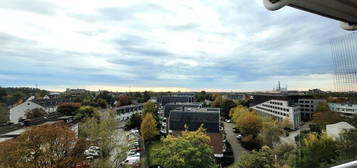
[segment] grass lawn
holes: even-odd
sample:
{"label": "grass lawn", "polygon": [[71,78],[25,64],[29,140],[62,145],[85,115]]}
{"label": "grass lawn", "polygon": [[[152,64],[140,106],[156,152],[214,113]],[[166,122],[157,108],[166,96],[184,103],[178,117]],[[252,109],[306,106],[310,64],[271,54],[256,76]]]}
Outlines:
{"label": "grass lawn", "polygon": [[161,142],[159,141],[153,141],[152,143],[151,141],[147,148],[148,150],[146,151],[148,151],[147,155],[149,167],[152,166],[157,165],[157,158],[154,158],[152,152],[153,154],[153,150],[156,149],[157,149],[161,146]]}

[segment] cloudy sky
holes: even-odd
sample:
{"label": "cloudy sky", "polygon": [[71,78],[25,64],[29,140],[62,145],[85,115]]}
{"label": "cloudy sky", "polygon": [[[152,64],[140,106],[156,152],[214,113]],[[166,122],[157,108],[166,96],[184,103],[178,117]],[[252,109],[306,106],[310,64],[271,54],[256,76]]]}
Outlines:
{"label": "cloudy sky", "polygon": [[333,89],[333,70],[329,40],[348,33],[340,28],[336,21],[287,7],[272,13],[264,8],[261,0],[172,0],[168,1],[158,0],[16,0],[0,0],[0,86],[29,86],[57,90],[68,88],[107,89],[115,91],[128,90],[213,90],[237,91],[270,90],[280,81],[291,89],[301,89],[320,88],[326,90]]}

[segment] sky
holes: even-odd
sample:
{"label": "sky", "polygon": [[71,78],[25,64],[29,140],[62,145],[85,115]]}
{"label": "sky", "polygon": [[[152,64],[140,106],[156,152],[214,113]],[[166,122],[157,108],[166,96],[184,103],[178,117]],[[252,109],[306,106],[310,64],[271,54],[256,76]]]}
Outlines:
{"label": "sky", "polygon": [[63,90],[67,88],[83,88],[92,90],[133,91],[151,90],[156,91],[197,91],[201,90],[214,91],[245,91],[272,90],[279,82],[293,90],[306,90],[319,87],[324,90],[333,90],[333,69],[329,40],[350,33],[341,29],[337,21],[288,7],[273,12],[265,9],[261,0],[172,0],[168,1],[158,0],[12,0],[0,0],[0,86],[18,86],[37,87],[52,90]]}

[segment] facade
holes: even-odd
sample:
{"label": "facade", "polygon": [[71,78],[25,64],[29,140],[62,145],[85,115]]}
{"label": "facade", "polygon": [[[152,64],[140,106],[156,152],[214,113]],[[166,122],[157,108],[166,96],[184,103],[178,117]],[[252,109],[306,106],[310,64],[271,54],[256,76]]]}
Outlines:
{"label": "facade", "polygon": [[247,100],[248,98],[248,96],[246,94],[242,93],[232,93],[225,95],[222,97],[234,100]]}
{"label": "facade", "polygon": [[328,103],[329,107],[331,110],[332,111],[337,112],[344,115],[356,115],[357,113],[357,104],[347,103]]}
{"label": "facade", "polygon": [[164,106],[165,104],[170,103],[185,103],[194,102],[194,96],[186,95],[174,95],[172,96],[163,96],[159,97],[157,102],[161,104],[160,105]]}
{"label": "facade", "polygon": [[308,120],[312,119],[312,115],[316,110],[317,105],[321,102],[326,102],[326,100],[322,99],[313,99],[301,98],[303,99],[298,99],[298,103],[295,103],[300,106],[301,116],[303,120]]}
{"label": "facade", "polygon": [[137,113],[141,113],[143,109],[143,104],[138,104],[136,105],[131,105],[123,106],[115,108],[115,110],[117,113],[117,117],[118,117],[117,119],[121,121],[124,120],[128,120],[132,115]]}
{"label": "facade", "polygon": [[256,110],[259,115],[268,116],[273,118],[279,121],[288,120],[292,123],[293,127],[293,129],[298,129],[301,124],[301,117],[300,106],[296,105],[289,105],[289,102],[285,100],[276,100],[272,99],[272,100],[267,101],[257,105],[250,107],[255,110]]}
{"label": "facade", "polygon": [[201,124],[206,130],[206,135],[210,137],[211,141],[210,144],[214,150],[214,155],[217,159],[223,157],[223,146],[224,146],[223,142],[224,138],[220,128],[220,112],[219,108],[188,108],[180,110],[173,110],[170,114],[168,120],[168,127],[169,131],[172,135],[177,136],[183,131],[187,129],[189,131],[195,131],[200,128]]}
{"label": "facade", "polygon": [[184,110],[184,108],[200,108],[202,107],[202,103],[197,102],[194,102],[190,103],[168,103],[164,105],[164,117],[168,118],[170,114],[171,111],[176,109],[181,110],[179,109]]}
{"label": "facade", "polygon": [[27,101],[14,107],[10,109],[9,114],[10,112],[10,122],[17,124],[18,123],[20,119],[26,119],[26,117],[25,115],[27,112],[37,108],[41,108],[41,109],[45,110],[45,108],[31,101]]}
{"label": "facade", "polygon": [[340,122],[338,123],[326,125],[326,132],[328,136],[334,138],[338,138],[341,133],[345,130],[352,129],[356,128],[355,127],[346,122]]}

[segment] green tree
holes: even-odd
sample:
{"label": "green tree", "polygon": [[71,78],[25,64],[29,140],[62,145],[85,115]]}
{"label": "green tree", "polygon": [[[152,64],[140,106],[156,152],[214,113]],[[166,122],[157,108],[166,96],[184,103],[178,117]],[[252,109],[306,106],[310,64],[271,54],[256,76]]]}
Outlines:
{"label": "green tree", "polygon": [[143,107],[143,117],[145,117],[147,113],[152,113],[154,116],[155,118],[157,115],[157,111],[156,104],[152,102],[146,102]]}
{"label": "green tree", "polygon": [[162,142],[162,146],[153,152],[154,157],[157,158],[158,164],[166,168],[214,168],[219,166],[215,164],[215,161],[213,157],[213,149],[209,144],[211,139],[205,134],[205,130],[201,127],[196,131],[193,132],[185,131],[182,132],[182,136],[176,136],[169,135],[165,138],[161,140]]}
{"label": "green tree", "polygon": [[80,108],[81,104],[79,103],[62,103],[64,104],[60,104],[57,108],[57,112],[61,113],[65,115],[75,115],[77,110]]}
{"label": "green tree", "polygon": [[140,114],[138,113],[134,113],[136,114],[131,115],[130,119],[128,120],[126,124],[126,128],[130,129],[135,128],[140,128],[141,122],[142,122],[142,118]]}
{"label": "green tree", "polygon": [[342,133],[341,133],[339,138],[337,140],[337,150],[339,154],[339,160],[350,160],[357,159],[357,128],[353,128],[355,129],[346,130]]}
{"label": "green tree", "polygon": [[279,127],[278,122],[270,118],[266,118],[263,122],[262,130],[260,132],[259,137],[261,140],[263,145],[269,146],[271,149],[273,146],[273,145],[280,142],[280,136],[282,135],[282,131],[284,131]]}
{"label": "green tree", "polygon": [[236,106],[236,105],[233,100],[229,99],[223,99],[223,101],[221,105],[221,116],[224,118],[230,118],[229,115],[230,110]]}
{"label": "green tree", "polygon": [[147,113],[144,118],[141,124],[141,129],[140,127],[141,133],[141,134],[144,140],[147,141],[151,139],[157,135],[158,134],[157,125],[156,121],[153,116],[152,113]]}
{"label": "green tree", "polygon": [[254,150],[251,152],[245,153],[242,157],[241,159],[235,167],[236,168],[275,168],[275,162],[274,153],[272,149],[267,146],[263,146],[261,150],[260,151],[256,151]]}
{"label": "green tree", "polygon": [[107,106],[107,100],[106,100],[102,98],[98,98],[96,102],[97,105],[102,108],[106,108]]}
{"label": "green tree", "polygon": [[323,164],[327,164],[332,163],[335,158],[336,160],[337,154],[338,156],[337,149],[337,144],[333,139],[329,137],[324,133],[320,135],[319,135],[315,133],[310,133],[304,138],[301,148],[300,146],[301,153],[301,157],[298,157],[298,167],[303,167],[312,168],[319,167]]}
{"label": "green tree", "polygon": [[97,109],[91,106],[82,106],[77,110],[76,110],[75,114],[74,119],[81,119],[90,117],[94,117],[95,115],[95,111],[96,113]]}
{"label": "green tree", "polygon": [[40,108],[37,108],[33,109],[25,113],[25,115],[27,119],[31,119],[45,116],[47,114],[44,109]]}
{"label": "green tree", "polygon": [[6,106],[5,104],[0,103],[0,124],[5,123],[9,120],[9,111]]}

